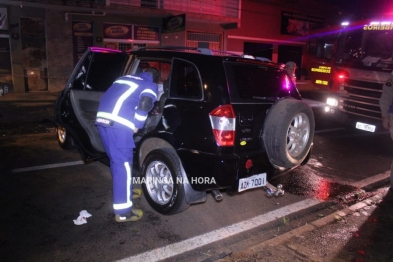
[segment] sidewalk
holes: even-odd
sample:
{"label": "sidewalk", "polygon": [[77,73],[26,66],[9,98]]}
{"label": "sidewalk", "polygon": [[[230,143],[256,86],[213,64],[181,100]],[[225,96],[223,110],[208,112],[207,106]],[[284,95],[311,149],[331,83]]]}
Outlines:
{"label": "sidewalk", "polygon": [[365,261],[375,262],[384,261],[393,261],[393,191],[386,187],[375,190],[375,195],[365,200],[310,223],[284,234],[249,248],[240,252],[234,253],[229,256],[219,260],[219,262],[273,261],[275,262],[286,261],[332,261],[336,262]]}
{"label": "sidewalk", "polygon": [[1,96],[0,97],[0,135],[4,136],[8,134],[23,133],[29,133],[46,132],[48,127],[53,127],[53,123],[55,103],[58,93],[46,92],[32,92],[28,93],[7,93]]}
{"label": "sidewalk", "polygon": [[12,93],[7,93],[0,95],[0,102],[10,102],[15,101],[13,102],[20,101],[32,101],[30,102],[37,101],[55,101],[59,93],[60,92],[54,92],[44,91],[38,92],[19,93],[11,92]]}

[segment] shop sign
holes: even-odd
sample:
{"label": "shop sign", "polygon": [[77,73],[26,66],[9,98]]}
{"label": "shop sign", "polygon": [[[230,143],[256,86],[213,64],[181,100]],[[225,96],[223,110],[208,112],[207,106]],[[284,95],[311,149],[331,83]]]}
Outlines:
{"label": "shop sign", "polygon": [[186,19],[185,13],[181,15],[167,17],[163,19],[163,33],[169,33],[174,32],[185,31],[185,27]]}
{"label": "shop sign", "polygon": [[281,17],[281,34],[290,35],[295,35],[304,36],[309,35],[309,31],[322,27],[325,22],[325,19],[306,15],[284,11],[283,10]]}
{"label": "shop sign", "polygon": [[73,35],[73,55],[74,65],[78,64],[77,63],[88,47],[93,46],[93,23],[91,22],[77,21],[73,21],[72,25]]}
{"label": "shop sign", "polygon": [[134,29],[134,40],[138,40],[155,41],[159,41],[159,27],[143,26],[136,26],[135,24]]}
{"label": "shop sign", "polygon": [[103,24],[104,38],[109,39],[132,39],[132,25],[122,24],[111,24],[105,23]]}
{"label": "shop sign", "polygon": [[73,26],[72,26],[74,34],[75,35],[82,35],[87,33],[87,35],[91,35],[93,26],[91,22],[73,22]]}

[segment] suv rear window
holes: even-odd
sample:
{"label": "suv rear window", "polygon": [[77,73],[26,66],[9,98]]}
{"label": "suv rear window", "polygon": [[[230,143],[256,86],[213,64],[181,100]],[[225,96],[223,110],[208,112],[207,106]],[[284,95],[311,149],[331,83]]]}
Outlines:
{"label": "suv rear window", "polygon": [[268,97],[279,97],[282,90],[283,91],[288,92],[288,90],[294,88],[293,83],[288,78],[285,72],[275,67],[271,67],[263,65],[253,64],[239,63],[225,62],[225,69],[231,91],[231,97],[241,99],[242,101]]}

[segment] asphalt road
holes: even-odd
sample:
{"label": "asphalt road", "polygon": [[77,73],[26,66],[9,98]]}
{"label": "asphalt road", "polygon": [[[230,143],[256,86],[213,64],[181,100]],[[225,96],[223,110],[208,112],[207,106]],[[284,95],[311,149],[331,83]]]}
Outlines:
{"label": "asphalt road", "polygon": [[[116,224],[113,219],[111,204],[111,177],[108,167],[98,162],[87,164],[83,163],[77,150],[63,151],[57,144],[55,133],[51,120],[54,96],[47,98],[26,96],[22,100],[3,97],[0,101],[0,172],[0,203],[4,211],[0,219],[0,258],[4,261],[154,261],[158,260],[175,261],[202,261],[216,258],[279,235],[314,220],[316,215],[327,215],[338,206],[346,205],[346,196],[357,191],[362,187],[386,180],[386,171],[390,169],[392,150],[390,135],[385,132],[374,134],[348,129],[329,121],[316,111],[317,127],[312,156],[308,164],[271,181],[273,185],[282,183],[287,193],[281,198],[267,198],[261,188],[230,196],[224,193],[224,200],[218,203],[209,194],[206,203],[192,206],[183,213],[172,216],[162,216],[151,209],[143,197],[134,203],[145,211],[145,217],[137,223]],[[83,209],[92,214],[85,225],[75,225],[73,221]]]}

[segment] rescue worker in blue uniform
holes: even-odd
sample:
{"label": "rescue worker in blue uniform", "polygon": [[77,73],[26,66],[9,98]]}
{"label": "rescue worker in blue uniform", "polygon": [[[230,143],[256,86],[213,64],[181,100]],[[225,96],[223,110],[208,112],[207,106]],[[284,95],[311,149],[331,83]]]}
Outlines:
{"label": "rescue worker in blue uniform", "polygon": [[[111,87],[105,92],[101,99],[99,106],[95,123],[98,129],[105,150],[110,160],[110,166],[113,182],[113,207],[116,221],[120,222],[137,221],[141,219],[144,212],[140,209],[133,208],[132,198],[139,197],[141,193],[140,189],[136,190],[132,190],[132,173],[133,151],[135,146],[133,135],[144,126],[145,121],[157,98],[159,73],[155,68],[149,68],[138,75],[126,75],[115,80]],[[133,197],[132,192],[136,193]]]}
{"label": "rescue worker in blue uniform", "polygon": [[[381,111],[382,121],[383,126],[388,130],[390,130],[391,137],[393,140],[393,71],[392,71],[390,76],[383,86],[382,93],[381,97],[380,98],[379,103]],[[393,164],[392,162],[391,168],[390,179],[390,183],[392,189],[393,187]]]}

